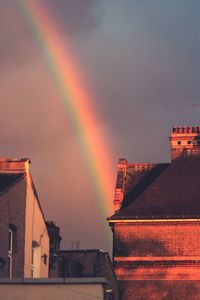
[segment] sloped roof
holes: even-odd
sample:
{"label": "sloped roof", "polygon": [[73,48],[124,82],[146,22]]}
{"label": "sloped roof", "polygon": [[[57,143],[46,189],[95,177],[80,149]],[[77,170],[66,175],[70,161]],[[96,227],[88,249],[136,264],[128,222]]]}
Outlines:
{"label": "sloped roof", "polygon": [[191,217],[198,217],[200,214],[200,154],[196,155],[184,156],[179,157],[169,164],[157,164],[143,176],[139,182],[128,193],[123,200],[121,209],[108,219],[119,219],[123,218],[127,219],[138,218],[152,219],[153,218],[162,218]]}
{"label": "sloped roof", "polygon": [[136,163],[132,164],[127,164],[126,174],[126,178],[124,188],[124,195],[126,196],[138,183],[152,168],[156,166],[156,164],[144,163]]}
{"label": "sloped roof", "polygon": [[4,172],[0,173],[0,193],[4,191],[6,188],[13,184],[24,176],[24,173],[2,173]]}

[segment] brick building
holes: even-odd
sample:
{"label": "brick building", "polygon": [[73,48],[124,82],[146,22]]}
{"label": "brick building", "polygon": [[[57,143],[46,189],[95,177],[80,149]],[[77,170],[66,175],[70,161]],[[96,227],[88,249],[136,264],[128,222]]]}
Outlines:
{"label": "brick building", "polygon": [[114,202],[116,212],[108,220],[113,232],[113,253],[115,272],[120,284],[123,295],[122,299],[200,299],[200,127],[179,127],[173,128],[170,138],[172,163],[129,163],[124,159],[119,160]]}
{"label": "brick building", "polygon": [[119,288],[117,280],[113,270],[113,265],[110,259],[108,252],[98,249],[84,249],[60,250],[60,244],[61,240],[59,227],[51,221],[46,223],[48,229],[50,240],[49,278],[62,278],[81,279],[98,278],[105,279],[106,283],[104,287],[105,291],[105,300],[119,300]]}
{"label": "brick building", "polygon": [[17,277],[28,278],[35,277],[39,278],[48,276],[49,238],[44,218],[40,204],[29,169],[30,159],[0,159],[0,277]]}

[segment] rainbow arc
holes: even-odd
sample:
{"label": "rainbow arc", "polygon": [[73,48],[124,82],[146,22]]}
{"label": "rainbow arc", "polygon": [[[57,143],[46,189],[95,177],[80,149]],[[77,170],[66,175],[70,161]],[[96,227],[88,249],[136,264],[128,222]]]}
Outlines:
{"label": "rainbow arc", "polygon": [[100,130],[100,122],[94,107],[93,98],[90,94],[84,83],[83,71],[81,71],[72,52],[69,45],[63,42],[63,38],[57,29],[56,24],[53,20],[53,17],[41,1],[33,0],[20,0],[21,9],[32,30],[35,40],[39,46],[42,55],[50,72],[52,78],[59,95],[59,98],[65,108],[67,116],[73,127],[75,136],[79,141],[84,158],[91,180],[92,185],[95,190],[95,193],[102,211],[102,215],[107,215],[112,212],[113,182],[112,153],[105,133]]}

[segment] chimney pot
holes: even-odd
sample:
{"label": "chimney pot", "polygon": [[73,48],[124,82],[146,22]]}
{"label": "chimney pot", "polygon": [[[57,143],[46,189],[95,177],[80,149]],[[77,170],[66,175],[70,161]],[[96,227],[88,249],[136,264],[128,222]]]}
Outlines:
{"label": "chimney pot", "polygon": [[182,129],[181,127],[178,127],[178,133],[181,133]]}

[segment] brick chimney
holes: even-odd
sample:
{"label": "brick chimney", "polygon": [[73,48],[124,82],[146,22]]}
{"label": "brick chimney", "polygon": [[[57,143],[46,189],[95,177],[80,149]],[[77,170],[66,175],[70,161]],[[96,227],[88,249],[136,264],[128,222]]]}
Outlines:
{"label": "brick chimney", "polygon": [[183,151],[187,152],[188,153],[199,152],[200,150],[200,126],[196,126],[198,127],[173,127],[172,132],[169,138],[170,139],[171,147],[171,160],[175,159],[183,153]]}
{"label": "brick chimney", "polygon": [[119,159],[118,164],[117,182],[116,183],[114,199],[114,208],[115,212],[120,209],[122,201],[124,194],[125,180],[126,176],[127,164],[127,160],[125,159]]}
{"label": "brick chimney", "polygon": [[26,158],[19,159],[11,158],[0,158],[0,172],[20,173],[26,172],[28,173],[29,171],[30,159]]}

